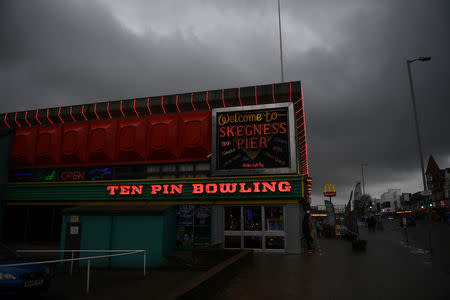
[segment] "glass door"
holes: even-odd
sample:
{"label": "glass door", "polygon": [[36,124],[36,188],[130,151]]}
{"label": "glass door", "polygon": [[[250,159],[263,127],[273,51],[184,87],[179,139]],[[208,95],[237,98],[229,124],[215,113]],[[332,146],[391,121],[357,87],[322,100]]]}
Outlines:
{"label": "glass door", "polygon": [[225,206],[224,209],[224,248],[237,248],[277,250],[284,250],[285,246],[285,217],[284,206],[280,205],[266,206],[255,205],[251,206]]}
{"label": "glass door", "polygon": [[265,219],[264,238],[265,249],[285,249],[285,239],[284,216],[284,206],[264,206],[264,215]]}
{"label": "glass door", "polygon": [[243,226],[244,224],[243,233],[243,248],[260,249],[264,248],[262,243],[263,239],[262,228],[263,221],[262,208],[261,206],[243,206],[243,220],[244,218]]}
{"label": "glass door", "polygon": [[242,217],[241,219],[242,211],[242,206],[225,206],[224,211],[224,220],[225,224],[224,233],[224,248],[241,248],[242,240]]}

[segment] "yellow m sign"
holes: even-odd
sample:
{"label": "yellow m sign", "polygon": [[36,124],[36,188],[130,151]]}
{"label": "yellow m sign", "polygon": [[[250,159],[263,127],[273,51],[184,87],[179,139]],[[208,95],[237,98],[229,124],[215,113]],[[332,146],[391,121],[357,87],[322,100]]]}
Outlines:
{"label": "yellow m sign", "polygon": [[329,197],[331,197],[336,196],[336,192],[335,188],[333,184],[326,184],[324,188],[324,196]]}

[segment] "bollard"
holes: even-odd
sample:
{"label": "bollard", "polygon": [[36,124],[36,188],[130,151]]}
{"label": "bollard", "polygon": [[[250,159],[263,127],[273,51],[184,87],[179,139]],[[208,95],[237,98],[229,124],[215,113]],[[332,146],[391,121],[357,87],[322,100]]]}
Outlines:
{"label": "bollard", "polygon": [[74,252],[72,249],[71,260],[72,258],[71,263],[70,272],[70,276],[72,276],[73,270],[73,262],[74,256]]}
{"label": "bollard", "polygon": [[143,259],[144,263],[144,271],[143,269],[144,273],[144,278],[146,275],[146,250],[144,250],[143,255],[144,255]]}
{"label": "bollard", "polygon": [[90,281],[89,283],[90,277],[90,259],[88,259],[87,274],[87,287],[86,289],[88,295],[89,292],[89,285]]}

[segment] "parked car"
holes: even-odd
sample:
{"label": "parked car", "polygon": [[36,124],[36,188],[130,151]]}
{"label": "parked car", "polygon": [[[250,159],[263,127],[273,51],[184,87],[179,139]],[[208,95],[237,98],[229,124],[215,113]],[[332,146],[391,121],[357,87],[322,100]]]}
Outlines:
{"label": "parked car", "polygon": [[33,260],[28,258],[20,257],[16,252],[0,242],[0,295],[35,295],[47,290],[49,288],[51,276],[48,268],[41,264],[37,264],[22,266],[3,267],[3,265],[26,263],[34,262]]}

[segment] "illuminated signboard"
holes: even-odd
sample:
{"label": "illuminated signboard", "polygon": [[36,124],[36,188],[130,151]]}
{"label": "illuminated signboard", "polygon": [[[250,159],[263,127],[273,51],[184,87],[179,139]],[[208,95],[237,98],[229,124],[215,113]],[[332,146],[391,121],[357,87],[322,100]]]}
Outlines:
{"label": "illuminated signboard", "polygon": [[139,185],[107,185],[106,188],[107,193],[112,196],[121,195],[141,195],[145,194],[154,195],[182,195],[186,193],[191,194],[203,195],[210,194],[237,194],[262,193],[283,193],[290,192],[292,187],[290,181],[272,181],[268,182],[264,181],[255,181],[250,183],[244,182],[230,182],[208,183],[173,184],[161,184]]}
{"label": "illuminated signboard", "polygon": [[298,175],[285,175],[284,177],[276,176],[263,176],[241,177],[237,176],[224,178],[201,178],[169,179],[163,180],[157,179],[131,180],[90,181],[68,182],[60,181],[49,185],[42,182],[29,182],[24,189],[23,183],[14,183],[10,182],[5,185],[5,198],[9,203],[18,202],[36,203],[43,202],[47,204],[58,203],[62,205],[67,202],[80,204],[87,203],[97,203],[106,201],[119,203],[130,202],[137,203],[165,201],[180,204],[188,204],[206,202],[226,203],[230,201],[299,201],[303,195],[303,177]]}
{"label": "illuminated signboard", "polygon": [[324,196],[328,197],[332,197],[336,196],[336,192],[335,188],[333,184],[326,184],[324,188]]}
{"label": "illuminated signboard", "polygon": [[212,175],[241,175],[264,174],[280,174],[297,173],[294,137],[295,135],[293,105],[292,103],[274,104],[214,109],[212,113],[212,131],[213,135],[212,144],[213,153],[212,162]]}
{"label": "illuminated signboard", "polygon": [[66,168],[50,168],[34,169],[14,171],[10,174],[9,179],[10,182],[33,182],[56,181],[84,181],[107,180],[112,180],[112,167],[80,167],[72,168],[68,167]]}

